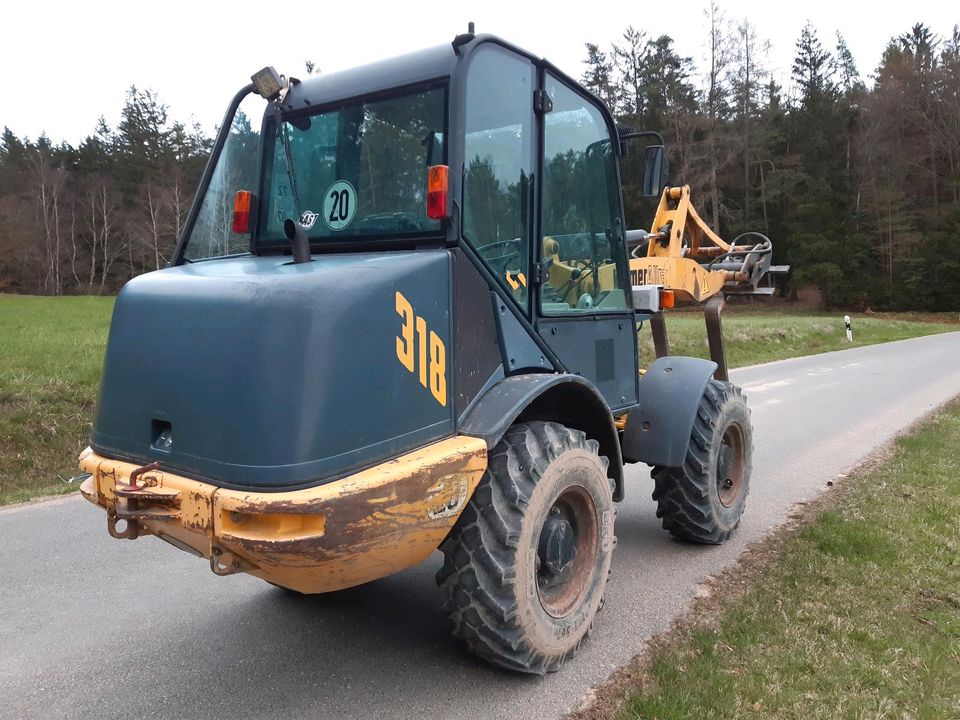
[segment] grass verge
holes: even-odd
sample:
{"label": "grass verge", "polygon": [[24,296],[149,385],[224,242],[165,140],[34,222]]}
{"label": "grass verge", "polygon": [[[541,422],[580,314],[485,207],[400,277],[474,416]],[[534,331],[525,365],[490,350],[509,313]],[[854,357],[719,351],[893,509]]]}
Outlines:
{"label": "grass verge", "polygon": [[64,297],[50,298],[0,295],[0,505],[46,494],[66,493],[77,488],[67,480],[77,474],[77,456],[87,442],[103,361],[103,357],[113,298],[89,297]]}
{"label": "grass verge", "polygon": [[[742,308],[731,308],[722,316],[728,364],[731,368],[938,333],[960,330],[960,318],[955,314],[924,317],[922,321],[906,314],[864,315],[851,315],[854,343],[847,342],[842,312],[834,315],[781,312],[756,312]],[[708,358],[709,354],[704,326],[703,314],[699,312],[668,312],[666,322],[672,354]],[[642,364],[647,365],[655,358],[649,327],[645,324],[640,332]]]}
{"label": "grass verge", "polygon": [[[841,487],[808,508],[799,522],[747,554],[745,560],[714,582],[711,598],[697,601],[692,612],[671,631],[652,642],[651,651],[600,693],[600,701],[580,717],[677,719],[682,718],[960,718],[960,478],[955,450],[960,446],[960,402],[955,402],[897,441],[886,457],[846,480]],[[612,695],[622,698],[626,687],[627,701],[621,705]]]}

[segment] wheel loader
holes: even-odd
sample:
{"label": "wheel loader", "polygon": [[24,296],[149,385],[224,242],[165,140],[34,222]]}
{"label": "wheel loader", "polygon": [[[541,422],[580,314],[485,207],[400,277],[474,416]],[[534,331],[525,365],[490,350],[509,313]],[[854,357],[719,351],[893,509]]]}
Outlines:
{"label": "wheel loader", "polygon": [[[726,244],[699,220],[685,186],[666,186],[667,160],[659,135],[622,130],[603,103],[550,63],[497,37],[471,30],[443,45],[394,59],[300,81],[264,67],[230,102],[170,266],[132,279],[116,298],[90,446],[80,455],[83,497],[105,510],[109,535],[123,540],[152,536],[206,560],[215,575],[245,573],[298,593],[328,593],[376,580],[422,562],[439,548],[445,557],[437,576],[455,636],[478,656],[505,669],[538,674],[557,670],[583,643],[601,605],[615,546],[615,507],[625,497],[625,463],[650,464],[659,518],[672,535],[702,543],[723,543],[739,524],[751,476],[752,430],[744,395],[727,378],[719,318],[724,292],[759,292],[771,258],[770,241]],[[661,200],[650,231],[630,230],[624,221],[619,160],[636,139],[656,140],[643,150],[644,194]],[[712,360],[670,356],[663,317],[666,308],[703,303]],[[646,323],[653,332],[658,358],[644,369],[638,363],[638,329]]]}

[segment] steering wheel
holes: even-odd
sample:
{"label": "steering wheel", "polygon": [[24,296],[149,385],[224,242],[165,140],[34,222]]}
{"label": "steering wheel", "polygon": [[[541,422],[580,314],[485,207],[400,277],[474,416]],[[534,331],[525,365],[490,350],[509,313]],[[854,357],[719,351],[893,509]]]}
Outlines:
{"label": "steering wheel", "polygon": [[[493,242],[484,245],[478,248],[482,257],[489,263],[503,263],[499,270],[502,273],[506,273],[509,261],[515,258],[520,257],[522,248],[523,242],[520,238],[514,238],[509,240]],[[491,257],[487,255],[488,250],[495,248],[505,248],[502,254]],[[511,246],[516,248],[513,250],[506,250]]]}
{"label": "steering wheel", "polygon": [[523,241],[519,237],[507,240],[494,242],[485,244],[477,248],[485,253],[489,249],[514,245],[518,247],[518,249],[510,254],[519,254],[519,248]]}

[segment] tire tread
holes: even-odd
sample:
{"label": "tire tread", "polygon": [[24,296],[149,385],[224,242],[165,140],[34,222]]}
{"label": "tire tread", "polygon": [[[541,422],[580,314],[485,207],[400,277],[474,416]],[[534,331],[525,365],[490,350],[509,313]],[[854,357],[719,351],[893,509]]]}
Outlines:
{"label": "tire tread", "polygon": [[[511,590],[516,581],[516,569],[512,561],[518,549],[524,512],[537,483],[551,462],[568,449],[581,448],[597,453],[599,445],[580,431],[555,423],[536,421],[516,424],[510,428],[490,456],[487,472],[462,514],[454,530],[441,546],[445,562],[436,577],[446,594],[444,609],[453,624],[453,634],[464,641],[472,652],[489,662],[507,669],[534,674],[557,671],[579,649],[582,639],[563,655],[548,656],[537,651],[525,637],[520,621],[518,605]],[[601,456],[601,463],[605,470],[609,461]],[[608,478],[612,492],[613,480]]]}
{"label": "tire tread", "polygon": [[[679,468],[655,466],[652,473],[655,485],[652,498],[658,503],[656,515],[661,519],[663,528],[675,536],[696,542],[708,544],[721,544],[727,540],[739,524],[739,516],[732,527],[725,527],[718,519],[711,504],[710,494],[715,492],[714,479],[710,474],[711,454],[715,442],[717,421],[725,406],[731,402],[745,403],[740,387],[727,382],[709,380],[698,409],[683,465]],[[750,459],[745,468],[747,486],[744,491],[744,496],[749,490]],[[752,445],[746,448],[748,458],[752,457]],[[748,445],[752,442],[752,434],[747,439]]]}

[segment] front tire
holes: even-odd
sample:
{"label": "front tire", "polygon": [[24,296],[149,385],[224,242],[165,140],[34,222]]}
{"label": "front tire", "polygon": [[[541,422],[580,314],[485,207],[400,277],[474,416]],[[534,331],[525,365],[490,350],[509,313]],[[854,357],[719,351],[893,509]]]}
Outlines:
{"label": "front tire", "polygon": [[652,473],[655,484],[653,498],[658,504],[657,514],[666,530],[677,537],[705,544],[721,544],[727,540],[740,522],[749,488],[753,449],[750,411],[738,386],[712,379],[707,383],[697,414],[683,465],[677,468],[655,466]]}
{"label": "front tire", "polygon": [[464,640],[471,651],[493,664],[515,671],[537,674],[555,671],[578,650],[601,606],[615,542],[614,535],[613,483],[607,476],[607,459],[598,455],[598,443],[580,432],[556,423],[530,422],[513,425],[491,454],[487,472],[447,540],[441,547],[446,559],[436,578],[447,594],[445,609],[452,621],[454,635]]}

